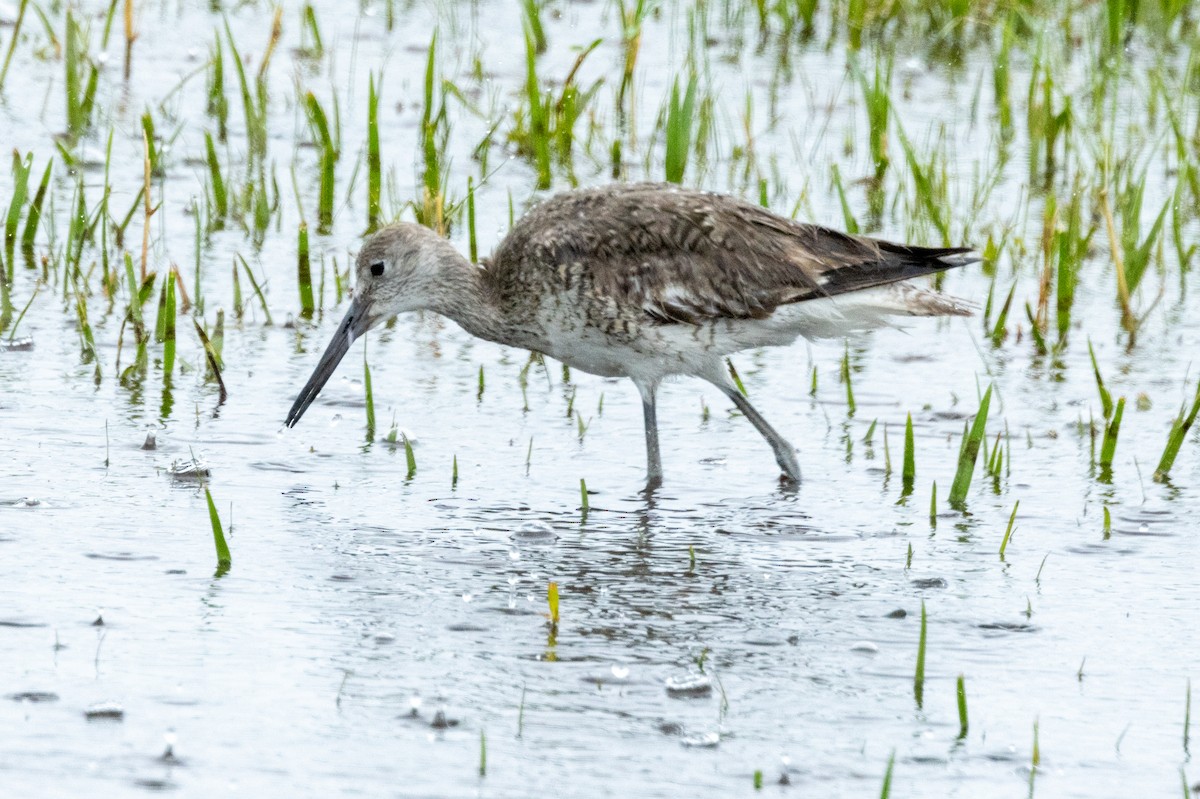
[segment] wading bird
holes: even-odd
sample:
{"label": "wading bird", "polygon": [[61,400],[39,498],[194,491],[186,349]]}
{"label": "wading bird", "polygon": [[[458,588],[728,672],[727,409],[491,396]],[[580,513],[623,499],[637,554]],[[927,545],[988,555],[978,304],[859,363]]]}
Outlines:
{"label": "wading bird", "polygon": [[973,262],[969,248],[930,248],[901,245],[796,222],[737,198],[661,184],[616,184],[561,193],[533,208],[514,227],[489,260],[474,266],[447,241],[420,225],[401,223],[380,230],[366,240],[357,258],[357,285],[346,315],[287,416],[286,426],[294,426],[312,403],[354,341],[378,323],[402,312],[428,309],[449,318],[475,337],[548,355],[576,369],[597,375],[630,377],[642,395],[649,488],[661,485],[662,473],[656,413],[656,391],[666,376],[699,376],[719,388],[768,441],[787,481],[801,479],[794,448],[764,419],[732,382],[723,359],[740,350],[789,344],[799,336],[819,339],[887,325],[897,316],[970,315],[969,304],[901,281]]}

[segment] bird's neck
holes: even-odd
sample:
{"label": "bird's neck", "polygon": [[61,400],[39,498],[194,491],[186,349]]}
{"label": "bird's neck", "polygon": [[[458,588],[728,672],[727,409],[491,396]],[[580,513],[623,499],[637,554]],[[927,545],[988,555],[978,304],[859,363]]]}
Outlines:
{"label": "bird's neck", "polygon": [[508,324],[499,307],[486,270],[473,264],[455,251],[455,262],[451,268],[443,270],[444,280],[443,289],[432,304],[432,310],[450,319],[474,336],[491,341],[505,341]]}

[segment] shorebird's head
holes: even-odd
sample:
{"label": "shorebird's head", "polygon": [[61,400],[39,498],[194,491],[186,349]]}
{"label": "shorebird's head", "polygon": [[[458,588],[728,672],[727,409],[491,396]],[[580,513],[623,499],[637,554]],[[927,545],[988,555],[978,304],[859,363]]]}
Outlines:
{"label": "shorebird's head", "polygon": [[355,340],[377,324],[402,312],[431,307],[438,284],[438,277],[448,253],[461,258],[449,243],[427,228],[412,223],[397,223],[376,232],[365,241],[356,261],[356,283],[347,312],[308,381],[297,397],[285,421],[288,427],[294,426],[315,399]]}

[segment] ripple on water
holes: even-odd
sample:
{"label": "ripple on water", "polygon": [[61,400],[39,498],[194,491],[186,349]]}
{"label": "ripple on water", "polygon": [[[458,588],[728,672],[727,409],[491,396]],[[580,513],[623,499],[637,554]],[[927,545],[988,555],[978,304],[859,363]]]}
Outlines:
{"label": "ripple on water", "polygon": [[153,555],[132,553],[127,551],[121,551],[119,552],[106,553],[92,552],[85,553],[86,558],[98,560],[123,561],[154,561],[159,560],[159,556]]}
{"label": "ripple on water", "polygon": [[713,731],[705,731],[707,732],[692,733],[686,734],[681,737],[680,741],[683,746],[691,748],[715,748],[720,744],[721,738],[720,733]]}
{"label": "ripple on water", "polygon": [[7,351],[14,352],[25,352],[34,350],[34,342],[32,337],[21,337],[23,338],[9,340],[5,339],[0,341],[0,347]]}
{"label": "ripple on water", "polygon": [[681,699],[702,698],[711,696],[713,688],[711,678],[705,674],[690,673],[668,677],[665,682],[665,689],[668,696]]}
{"label": "ripple on water", "polygon": [[558,536],[549,524],[540,520],[525,521],[521,526],[510,535],[510,539],[522,544],[549,544],[557,541]]}
{"label": "ripple on water", "polygon": [[125,712],[123,706],[115,702],[110,701],[106,702],[100,702],[89,706],[84,713],[86,719],[90,721],[123,721]]}
{"label": "ripple on water", "polygon": [[24,510],[29,509],[44,509],[52,506],[40,498],[27,496],[11,500],[0,500],[0,508],[5,508],[20,509]]}
{"label": "ripple on water", "polygon": [[1142,508],[1127,514],[1123,514],[1114,520],[1113,532],[1118,535],[1144,537],[1174,537],[1178,535],[1176,529],[1180,522],[1172,511]]}
{"label": "ripple on water", "polygon": [[45,691],[21,691],[23,692],[12,693],[7,696],[8,699],[19,702],[40,703],[45,703],[57,701],[59,697],[56,693]]}
{"label": "ripple on water", "polygon": [[248,464],[249,467],[260,471],[299,474],[307,473],[308,470],[296,465],[284,462],[276,461],[255,461]]}

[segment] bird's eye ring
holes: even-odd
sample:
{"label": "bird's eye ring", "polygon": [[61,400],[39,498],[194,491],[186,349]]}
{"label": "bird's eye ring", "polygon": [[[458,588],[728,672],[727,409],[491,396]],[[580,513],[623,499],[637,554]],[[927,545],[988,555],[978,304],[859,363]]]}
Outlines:
{"label": "bird's eye ring", "polygon": [[378,277],[382,276],[384,272],[385,268],[385,264],[382,262],[376,262],[370,266],[371,272],[373,276]]}

